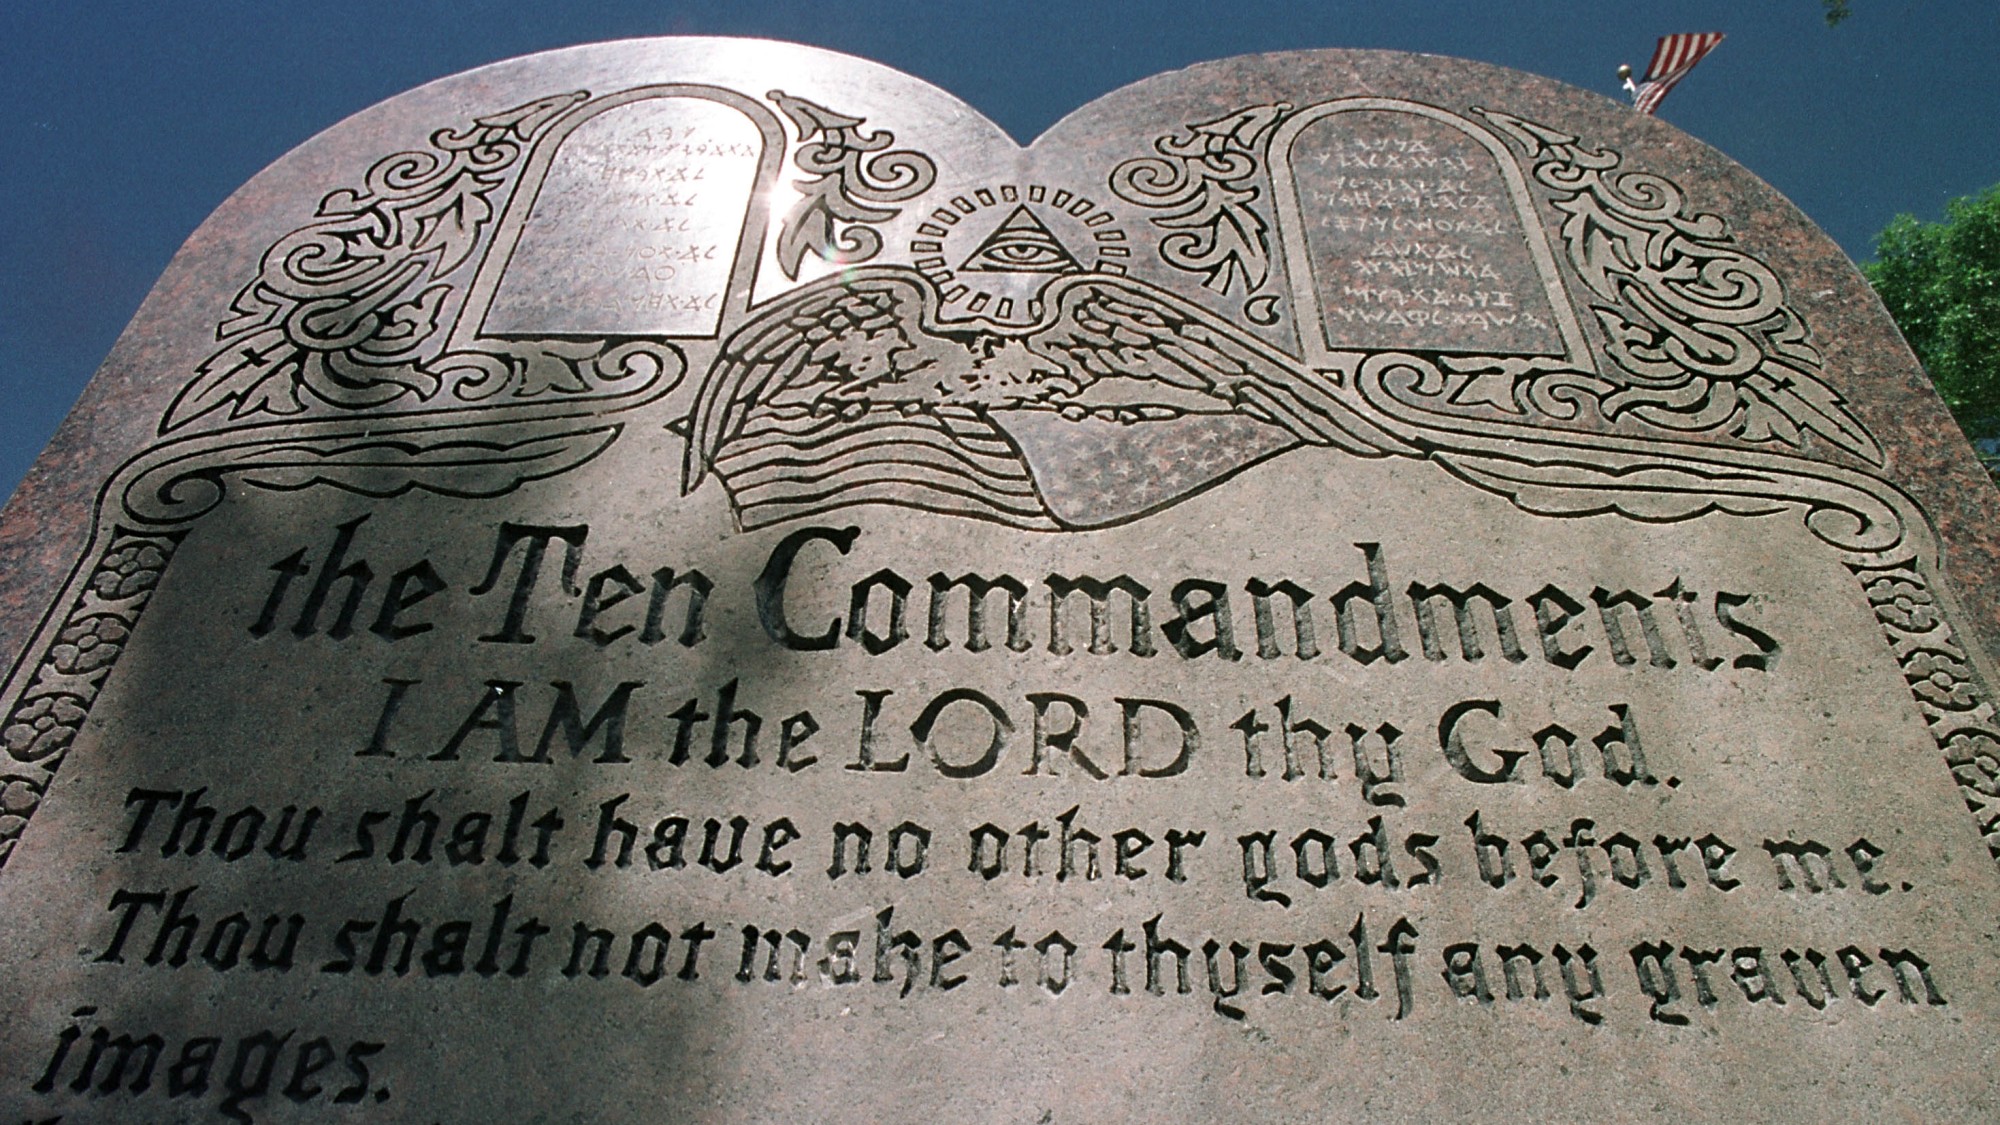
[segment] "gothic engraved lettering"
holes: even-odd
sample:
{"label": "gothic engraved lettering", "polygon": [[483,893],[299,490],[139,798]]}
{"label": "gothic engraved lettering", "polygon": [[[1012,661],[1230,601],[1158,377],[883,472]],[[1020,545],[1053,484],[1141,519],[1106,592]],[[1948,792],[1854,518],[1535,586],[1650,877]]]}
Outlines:
{"label": "gothic engraved lettering", "polygon": [[[179,278],[126,356],[155,379],[148,439],[78,487],[46,472],[50,541],[78,551],[54,601],[0,618],[25,647],[0,696],[0,978],[24,1000],[0,1027],[0,1101],[27,1119],[569,1116],[618,1121],[697,1102],[725,1118],[958,1119],[1006,1104],[1028,1119],[1281,1119],[1303,1105],[1422,1106],[1429,1115],[1779,1117],[1801,1106],[1989,1118],[1993,875],[2000,870],[2000,702],[1966,597],[1991,578],[1943,534],[1986,505],[1908,475],[1926,404],[1851,373],[1901,355],[1851,271],[1809,266],[1761,187],[1663,126],[1515,73],[1441,59],[1327,51],[1214,64],[1118,91],[1025,146],[915,79],[785,44],[698,40],[593,46],[452,78],[335,130],[287,163],[360,186],[262,179],[217,214],[248,276]],[[401,153],[369,128],[471,119]]]}

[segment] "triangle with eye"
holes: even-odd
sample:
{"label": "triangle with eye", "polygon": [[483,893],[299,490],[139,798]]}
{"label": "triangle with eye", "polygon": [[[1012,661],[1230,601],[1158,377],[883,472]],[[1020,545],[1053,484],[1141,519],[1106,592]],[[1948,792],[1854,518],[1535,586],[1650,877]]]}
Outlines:
{"label": "triangle with eye", "polygon": [[1063,243],[1024,205],[1019,205],[959,266],[960,271],[1041,274],[1063,274],[1083,272],[1083,268]]}

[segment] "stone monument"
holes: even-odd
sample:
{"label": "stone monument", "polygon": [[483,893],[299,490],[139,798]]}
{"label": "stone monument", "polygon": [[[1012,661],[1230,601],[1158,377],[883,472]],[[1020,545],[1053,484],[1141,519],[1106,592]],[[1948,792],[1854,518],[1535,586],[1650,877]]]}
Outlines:
{"label": "stone monument", "polygon": [[1349,50],[1238,58],[1144,81],[1082,108],[1025,148],[949,94],[867,62],[783,43],[665,38],[560,50],[444,79],[339,123],[251,180],[187,242],[5,514],[0,636],[13,665],[0,700],[1,1101],[12,1121],[690,1121],[1993,1120],[2000,987],[2000,745],[1991,672],[2000,619],[1994,495],[1874,297],[1841,253],[1774,191],[1706,146],[1602,97],[1471,61]]}

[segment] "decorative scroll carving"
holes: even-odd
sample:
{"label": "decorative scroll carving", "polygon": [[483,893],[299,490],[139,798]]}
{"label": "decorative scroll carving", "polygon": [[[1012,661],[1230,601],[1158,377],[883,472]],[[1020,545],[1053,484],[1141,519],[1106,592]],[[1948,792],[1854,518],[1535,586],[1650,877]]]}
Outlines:
{"label": "decorative scroll carving", "polygon": [[548,420],[421,425],[377,429],[362,435],[346,429],[330,429],[185,450],[170,446],[135,469],[122,497],[126,517],[150,525],[183,525],[205,514],[222,500],[228,479],[283,492],[321,485],[382,499],[415,490],[468,499],[501,496],[529,481],[551,477],[581,465],[607,449],[623,426],[561,417]]}
{"label": "decorative scroll carving", "polygon": [[1914,560],[1907,559],[1881,566],[1851,565],[1897,659],[1918,708],[1945,760],[1991,854],[2000,862],[2000,716],[1991,693],[1972,669],[1972,662]]}
{"label": "decorative scroll carving", "polygon": [[767,95],[791,122],[799,138],[793,164],[812,178],[793,182],[803,195],[785,217],[775,246],[779,264],[787,277],[796,280],[807,250],[832,263],[855,264],[870,260],[883,248],[881,234],[870,225],[894,218],[901,209],[870,205],[904,202],[926,191],[936,180],[936,166],[929,156],[907,149],[884,151],[896,140],[892,132],[861,130],[866,119],[844,115],[804,99],[773,90]]}
{"label": "decorative scroll carving", "polygon": [[[161,447],[137,464],[124,495],[125,517],[156,526],[186,523],[220,502],[225,477],[276,489],[321,483],[380,497],[416,488],[462,496],[494,496],[589,460],[620,430],[617,426],[578,425],[566,401],[616,397],[635,404],[671,391],[686,371],[683,352],[663,342],[633,339],[516,339],[469,336],[448,351],[440,311],[455,300],[453,274],[473,258],[496,210],[491,196],[513,178],[536,143],[557,144],[566,131],[551,126],[589,96],[580,92],[541,99],[432,136],[435,151],[395,153],[370,168],[363,191],[335,191],[322,200],[319,220],[286,236],[267,251],[259,277],[236,295],[233,317],[217,329],[224,343],[177,398],[159,429],[174,436],[191,421],[223,412],[232,423],[286,419],[305,430],[279,438],[240,424],[237,436],[199,435]],[[363,410],[373,415],[361,433],[342,417]]]}
{"label": "decorative scroll carving", "polygon": [[125,645],[180,539],[180,533],[140,533],[117,527],[24,690],[0,728],[0,867],[9,858]]}
{"label": "decorative scroll carving", "polygon": [[[1110,188],[1124,200],[1157,211],[1151,222],[1169,233],[1159,243],[1161,257],[1172,267],[1203,276],[1204,287],[1227,296],[1240,281],[1245,293],[1256,293],[1266,282],[1270,269],[1269,222],[1252,206],[1262,195],[1256,181],[1264,173],[1265,153],[1271,131],[1292,107],[1288,102],[1253,106],[1217,119],[1186,125],[1181,136],[1161,136],[1153,142],[1159,156],[1130,159],[1118,165],[1109,176]],[[1277,320],[1271,301],[1253,302],[1246,313],[1255,324],[1270,324]]]}
{"label": "decorative scroll carving", "polygon": [[[1533,177],[1552,193],[1551,204],[1565,216],[1560,232],[1575,274],[1599,300],[1590,305],[1607,337],[1604,350],[1611,365],[1593,375],[1488,369],[1488,374],[1527,382],[1515,390],[1540,410],[1573,412],[1585,403],[1612,422],[1629,413],[1666,431],[1690,435],[1724,435],[1753,443],[1775,443],[1806,452],[1808,432],[1871,464],[1882,464],[1880,448],[1821,376],[1822,360],[1801,317],[1787,303],[1783,285],[1769,266],[1740,248],[1721,216],[1691,211],[1680,188],[1662,176],[1617,170],[1623,158],[1613,149],[1584,149],[1577,138],[1499,111],[1474,109],[1534,160]],[[1519,398],[1488,386],[1477,397],[1497,405]]]}
{"label": "decorative scroll carving", "polygon": [[448,382],[428,357],[451,286],[441,280],[468,261],[495,212],[489,196],[506,183],[532,142],[564,112],[589,97],[581,91],[547,97],[477,120],[467,129],[441,129],[431,137],[432,150],[394,153],[369,168],[362,190],[340,189],[323,197],[317,220],[277,241],[265,254],[259,276],[239,292],[216,334],[221,343],[167,412],[159,431],[167,434],[226,406],[232,419],[258,414],[297,416],[312,402],[345,410],[367,410],[410,398],[432,400]]}
{"label": "decorative scroll carving", "polygon": [[636,392],[657,386],[670,390],[686,370],[681,352],[669,346],[645,341],[522,341],[482,340],[480,350],[445,353],[429,366],[450,386],[453,397],[467,403],[489,404],[554,397]]}
{"label": "decorative scroll carving", "polygon": [[1469,483],[1507,497],[1524,510],[1545,515],[1574,517],[1612,511],[1646,522],[1671,522],[1718,511],[1749,516],[1796,510],[1812,533],[1833,548],[1857,557],[1910,549],[1913,531],[1921,538],[1924,520],[1907,496],[1869,472],[1771,451],[1560,430],[1532,422],[1494,422],[1433,413],[1417,403],[1444,395],[1452,380],[1428,359],[1406,354],[1384,353],[1368,357],[1354,374],[1353,386],[1386,426],[1431,450],[1430,456]]}

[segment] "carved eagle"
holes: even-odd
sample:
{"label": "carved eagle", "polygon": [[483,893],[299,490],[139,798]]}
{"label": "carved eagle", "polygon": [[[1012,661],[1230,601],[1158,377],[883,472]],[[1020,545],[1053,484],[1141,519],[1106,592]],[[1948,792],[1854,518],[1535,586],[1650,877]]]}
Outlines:
{"label": "carved eagle", "polygon": [[916,271],[887,266],[856,270],[802,287],[759,311],[725,342],[698,391],[688,423],[684,493],[714,474],[724,484],[744,527],[757,527],[862,503],[886,503],[1047,530],[1098,527],[1124,522],[1179,501],[1287,448],[1315,444],[1369,457],[1414,451],[1347,405],[1333,382],[1225,321],[1142,281],[1102,274],[1061,276],[1041,291],[1041,317],[1025,326],[938,321],[940,298],[932,283]]}

